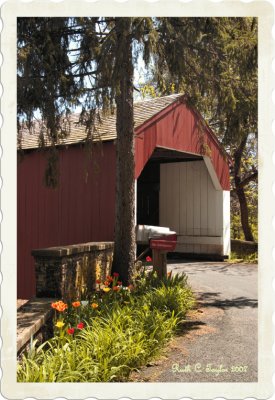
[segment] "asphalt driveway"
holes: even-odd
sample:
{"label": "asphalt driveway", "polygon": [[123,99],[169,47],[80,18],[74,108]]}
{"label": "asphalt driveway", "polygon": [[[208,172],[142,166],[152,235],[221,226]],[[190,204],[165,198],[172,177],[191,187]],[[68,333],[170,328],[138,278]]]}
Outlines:
{"label": "asphalt driveway", "polygon": [[183,328],[182,335],[173,339],[163,357],[133,375],[134,381],[165,382],[257,382],[257,357],[258,353],[257,322],[257,264],[232,264],[225,262],[170,262],[167,268],[175,273],[186,273],[190,284],[195,292],[198,302],[198,309],[191,312]]}

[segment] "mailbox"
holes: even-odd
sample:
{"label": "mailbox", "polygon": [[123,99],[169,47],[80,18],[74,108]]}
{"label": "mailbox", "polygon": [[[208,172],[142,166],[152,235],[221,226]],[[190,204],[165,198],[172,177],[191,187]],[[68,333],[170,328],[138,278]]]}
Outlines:
{"label": "mailbox", "polygon": [[159,277],[164,277],[167,273],[167,260],[166,256],[168,251],[174,251],[177,243],[177,236],[176,232],[172,231],[166,227],[161,227],[145,225],[138,225],[136,228],[136,238],[137,244],[148,244],[152,250],[153,260],[153,268],[157,273]]}
{"label": "mailbox", "polygon": [[153,249],[167,251],[174,251],[176,247],[177,241],[177,235],[175,234],[171,234],[167,235],[161,236],[157,238],[152,238],[150,241],[150,248]]}
{"label": "mailbox", "polygon": [[[157,242],[160,242],[159,246],[165,246],[165,242],[167,242],[168,250],[174,250],[176,245],[177,237],[176,232],[172,231],[166,227],[153,226],[145,225],[137,225],[136,230],[136,240],[138,244],[150,244],[150,248],[157,248],[151,246],[157,246]],[[173,242],[173,247],[172,245]]]}

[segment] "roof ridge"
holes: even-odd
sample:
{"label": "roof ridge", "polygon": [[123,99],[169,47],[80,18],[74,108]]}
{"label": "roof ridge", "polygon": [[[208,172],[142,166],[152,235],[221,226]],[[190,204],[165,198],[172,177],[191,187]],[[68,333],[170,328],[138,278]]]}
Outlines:
{"label": "roof ridge", "polygon": [[[185,95],[181,93],[175,93],[175,94],[153,98],[136,102],[133,105],[135,129],[143,124],[161,111],[177,101]],[[68,137],[60,138],[58,145],[67,145],[75,143],[81,143],[87,139],[87,133],[84,124],[79,124],[77,120],[81,113],[79,112],[73,112],[68,116],[72,124]],[[114,122],[116,115],[108,112],[107,115],[102,115],[99,109],[99,114],[101,114],[102,124],[96,122],[95,131],[97,130],[102,140],[114,140],[116,137],[116,131]],[[36,121],[34,125],[33,133],[27,132],[22,132],[22,141],[18,147],[23,149],[33,149],[39,147],[39,124],[43,121]],[[46,146],[48,146],[48,140],[45,136]],[[97,140],[96,135],[95,135],[93,140]]]}
{"label": "roof ridge", "polygon": [[136,101],[134,101],[134,105],[138,103],[142,103],[156,100],[161,99],[173,97],[178,98],[176,97],[184,96],[184,93],[175,93],[173,94],[161,96],[158,96],[147,99],[146,98],[144,99],[140,99]]}

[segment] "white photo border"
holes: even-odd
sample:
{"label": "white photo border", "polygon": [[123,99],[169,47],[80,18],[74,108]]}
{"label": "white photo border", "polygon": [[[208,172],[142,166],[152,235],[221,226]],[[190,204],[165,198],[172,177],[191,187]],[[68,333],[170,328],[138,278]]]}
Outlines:
{"label": "white photo border", "polygon": [[[274,231],[273,227],[275,214],[275,167],[272,161],[275,137],[275,106],[272,102],[272,93],[275,89],[275,71],[272,72],[272,60],[275,56],[275,43],[272,37],[272,27],[274,31],[274,4],[267,0],[256,0],[249,2],[234,0],[213,1],[207,0],[194,0],[190,2],[175,0],[130,0],[126,1],[104,0],[97,1],[67,0],[60,2],[42,1],[23,2],[11,0],[4,3],[1,9],[2,27],[1,38],[1,50],[3,57],[1,72],[1,83],[3,87],[1,102],[1,112],[3,119],[1,138],[2,153],[1,168],[2,185],[1,202],[2,220],[1,229],[2,251],[1,257],[2,277],[1,294],[2,316],[1,322],[2,354],[1,359],[2,375],[1,390],[3,398],[16,399],[32,398],[41,399],[61,398],[74,399],[94,398],[101,399],[116,399],[120,398],[143,399],[155,398],[168,399],[192,398],[197,399],[209,399],[221,396],[228,399],[259,398],[270,398],[273,392],[272,377],[274,370],[272,351],[274,340],[274,328],[272,324],[272,313],[274,309],[274,292],[272,292],[272,281],[274,277]],[[258,382],[246,383],[70,383],[17,383],[16,378],[16,294],[17,242],[16,217],[17,213],[16,194],[17,167],[16,107],[16,17],[47,16],[78,16],[156,16],[231,16],[240,17],[253,16],[258,17],[259,27],[259,140],[258,145],[259,183],[259,335]]]}

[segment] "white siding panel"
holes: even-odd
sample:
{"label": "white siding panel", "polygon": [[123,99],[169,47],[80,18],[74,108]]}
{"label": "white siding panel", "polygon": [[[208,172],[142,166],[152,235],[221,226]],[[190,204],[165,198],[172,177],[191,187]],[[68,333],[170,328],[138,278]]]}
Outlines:
{"label": "white siding panel", "polygon": [[193,231],[195,236],[201,234],[200,228],[201,202],[201,191],[200,170],[200,162],[195,162],[192,167],[193,171],[193,197],[194,201],[193,205],[194,209],[193,220],[194,228],[193,226],[194,231]]}
{"label": "white siding panel", "polygon": [[201,186],[201,213],[200,217],[201,217],[200,221],[201,227],[201,235],[203,236],[208,234],[208,227],[207,229],[208,221],[208,173],[205,165],[202,161],[201,166],[201,182],[200,180]]}
{"label": "white siding panel", "polygon": [[193,217],[194,213],[194,202],[193,181],[193,171],[192,164],[193,163],[190,162],[186,163],[187,168],[186,177],[186,193],[187,197],[186,201],[187,211],[187,218],[186,222],[187,224],[186,229],[187,235],[194,235],[194,221]]}
{"label": "white siding panel", "polygon": [[193,255],[194,251],[194,246],[189,244],[187,244],[186,247],[186,253],[192,253]]}
{"label": "white siding panel", "polygon": [[223,191],[223,254],[225,255],[229,255],[231,250],[230,231],[230,191]]}
{"label": "white siding panel", "polygon": [[[197,165],[199,165],[199,169],[200,173],[199,178],[199,185],[200,191],[199,195],[200,201],[200,205],[199,203],[200,208],[199,213],[200,211],[199,218],[199,226],[200,228],[199,235],[202,236],[207,234],[207,209],[205,208],[205,204],[207,204],[207,177],[205,163],[201,162]],[[207,245],[203,244],[200,243],[199,247],[194,247],[194,250],[198,253],[205,253],[207,250]],[[203,220],[205,223],[205,227],[206,229],[203,228]]]}
{"label": "white siding panel", "polygon": [[208,181],[207,179],[208,185],[208,202],[207,209],[208,217],[207,228],[208,226],[207,234],[210,236],[215,236],[216,234],[216,192],[211,179],[209,175],[208,176]]}
{"label": "white siding panel", "polygon": [[223,234],[223,191],[215,191],[216,199],[216,212],[215,221],[216,225],[215,234],[218,236],[222,236]]}
{"label": "white siding panel", "polygon": [[[230,240],[230,223],[229,196],[222,191],[215,188],[207,167],[203,161],[162,164],[160,170],[160,225],[169,227],[177,232],[178,236],[178,243],[176,251],[192,253],[213,253],[222,254],[223,250],[227,252]],[[224,235],[229,236],[229,239],[224,240]],[[223,216],[226,211],[228,216]]]}
{"label": "white siding panel", "polygon": [[180,215],[180,219],[179,223],[180,227],[180,233],[184,235],[188,234],[187,233],[187,180],[186,175],[187,167],[186,163],[182,163],[179,165],[180,175],[180,189],[179,187],[180,193],[180,211],[179,209]]}

